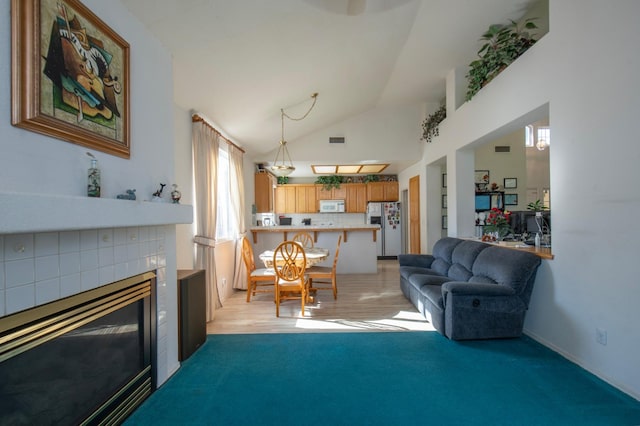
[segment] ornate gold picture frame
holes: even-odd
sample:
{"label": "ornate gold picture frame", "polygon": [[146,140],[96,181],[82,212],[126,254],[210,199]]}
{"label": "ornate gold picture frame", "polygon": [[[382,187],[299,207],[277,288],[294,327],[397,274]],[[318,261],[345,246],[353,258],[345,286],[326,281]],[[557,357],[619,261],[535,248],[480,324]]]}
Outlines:
{"label": "ornate gold picture frame", "polygon": [[77,0],[11,0],[12,32],[12,125],[125,158],[130,157],[129,84],[129,44],[82,4]]}

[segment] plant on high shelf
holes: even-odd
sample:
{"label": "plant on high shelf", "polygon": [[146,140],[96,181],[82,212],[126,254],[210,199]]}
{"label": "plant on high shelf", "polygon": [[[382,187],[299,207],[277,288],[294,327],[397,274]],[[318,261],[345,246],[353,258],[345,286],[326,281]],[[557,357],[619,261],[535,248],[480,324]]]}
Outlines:
{"label": "plant on high shelf", "polygon": [[506,25],[494,24],[489,26],[488,30],[483,34],[480,40],[485,42],[477,53],[479,58],[470,63],[470,69],[466,76],[469,84],[466,96],[467,101],[471,100],[476,93],[516,59],[532,46],[536,41],[528,30],[536,29],[535,18],[525,20],[521,25],[513,21]]}
{"label": "plant on high shelf", "polygon": [[340,186],[343,181],[343,177],[338,175],[333,175],[329,176],[319,176],[315,182],[317,184],[323,184],[323,190],[329,191],[333,188],[340,188]]}
{"label": "plant on high shelf", "polygon": [[277,179],[277,184],[287,184],[289,180],[289,177],[287,176],[278,176]]}
{"label": "plant on high shelf", "polygon": [[432,142],[432,138],[439,135],[439,125],[446,117],[446,107],[447,106],[443,105],[435,112],[427,117],[422,123],[423,135],[421,139],[426,141],[428,143]]}
{"label": "plant on high shelf", "polygon": [[494,233],[492,232],[497,232],[499,238],[502,238],[509,234],[512,230],[510,224],[509,226],[509,221],[511,213],[505,209],[504,211],[497,208],[492,208],[489,213],[485,221],[484,231]]}
{"label": "plant on high shelf", "polygon": [[364,183],[374,182],[378,182],[380,178],[378,175],[372,174],[368,174],[370,175],[366,175],[363,180]]}

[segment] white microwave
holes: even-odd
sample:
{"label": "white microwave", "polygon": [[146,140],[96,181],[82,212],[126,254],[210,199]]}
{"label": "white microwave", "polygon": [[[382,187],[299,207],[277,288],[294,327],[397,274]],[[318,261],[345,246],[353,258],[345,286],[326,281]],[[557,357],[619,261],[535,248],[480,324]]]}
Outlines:
{"label": "white microwave", "polygon": [[345,212],[345,200],[319,200],[319,209],[320,213],[341,213]]}

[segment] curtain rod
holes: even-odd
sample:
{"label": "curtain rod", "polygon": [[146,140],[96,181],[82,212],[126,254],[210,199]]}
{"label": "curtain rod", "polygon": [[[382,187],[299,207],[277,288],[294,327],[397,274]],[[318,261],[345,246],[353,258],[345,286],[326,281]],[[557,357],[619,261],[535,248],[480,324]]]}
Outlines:
{"label": "curtain rod", "polygon": [[242,152],[243,154],[246,153],[245,150],[234,143],[221,134],[221,132],[219,131],[213,126],[203,117],[196,113],[192,115],[192,122],[203,122],[203,123],[217,134],[228,144],[233,146]]}

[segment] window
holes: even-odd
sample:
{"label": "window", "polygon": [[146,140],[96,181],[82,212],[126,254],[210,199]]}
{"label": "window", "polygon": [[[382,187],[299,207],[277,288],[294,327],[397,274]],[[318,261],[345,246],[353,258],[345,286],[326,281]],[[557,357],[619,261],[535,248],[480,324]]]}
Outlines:
{"label": "window", "polygon": [[218,161],[217,206],[216,241],[234,239],[238,233],[239,226],[232,209],[231,196],[230,161],[227,149],[227,143],[220,144]]}
{"label": "window", "polygon": [[527,125],[525,128],[525,146],[528,147],[534,147],[535,142],[534,141],[534,129],[533,125]]}
{"label": "window", "polygon": [[543,150],[550,145],[550,131],[549,127],[538,127],[537,132],[537,140],[536,145],[537,149],[542,150]]}

